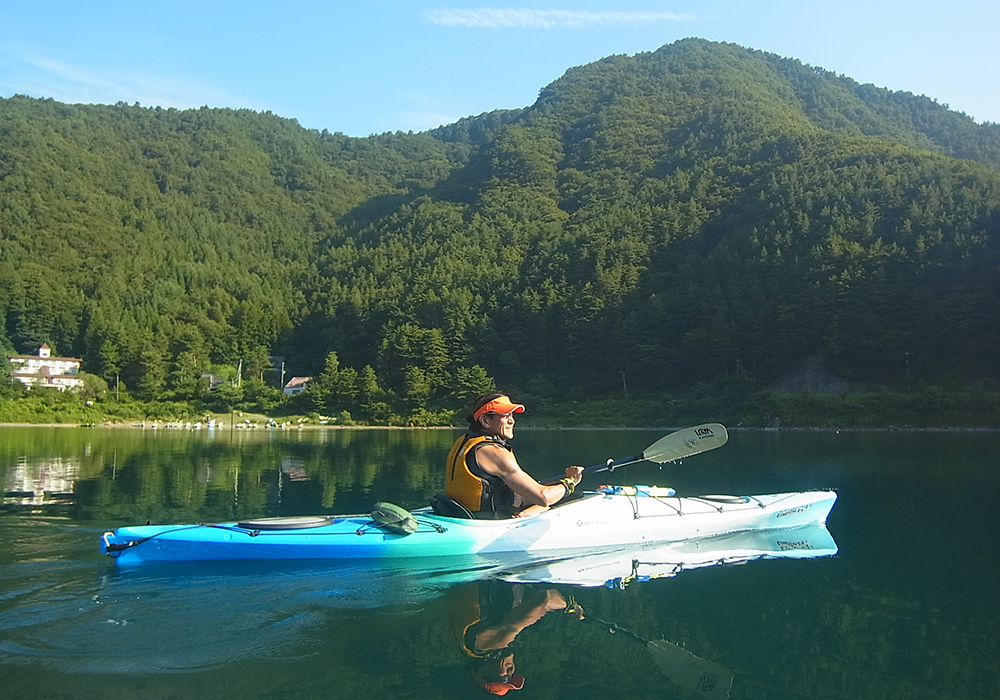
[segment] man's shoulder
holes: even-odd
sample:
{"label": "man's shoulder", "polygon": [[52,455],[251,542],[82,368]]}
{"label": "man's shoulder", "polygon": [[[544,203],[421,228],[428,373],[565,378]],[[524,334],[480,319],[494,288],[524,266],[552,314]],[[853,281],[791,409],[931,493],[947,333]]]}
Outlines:
{"label": "man's shoulder", "polygon": [[502,441],[484,441],[475,447],[478,461],[484,457],[491,463],[504,468],[506,470],[520,469],[508,445]]}

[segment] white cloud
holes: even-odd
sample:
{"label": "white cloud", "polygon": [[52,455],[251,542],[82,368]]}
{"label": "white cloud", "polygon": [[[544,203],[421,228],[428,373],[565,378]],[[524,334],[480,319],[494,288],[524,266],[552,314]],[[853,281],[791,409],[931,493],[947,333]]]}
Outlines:
{"label": "white cloud", "polygon": [[581,28],[614,24],[642,24],[691,20],[696,19],[696,15],[667,12],[628,11],[595,11],[524,9],[512,8],[478,8],[474,9],[439,9],[430,11],[426,16],[429,21],[435,24],[446,26],[482,28]]}

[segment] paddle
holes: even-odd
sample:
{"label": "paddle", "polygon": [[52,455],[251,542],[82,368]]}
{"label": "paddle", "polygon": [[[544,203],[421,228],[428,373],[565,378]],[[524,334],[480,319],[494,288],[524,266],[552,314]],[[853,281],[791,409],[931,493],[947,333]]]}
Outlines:
{"label": "paddle", "polygon": [[733,674],[722,666],[696,656],[672,643],[662,640],[648,640],[631,631],[610,622],[586,614],[584,619],[606,626],[611,633],[620,633],[643,644],[662,673],[675,684],[699,697],[723,700],[728,697],[733,683]]}
{"label": "paddle", "polygon": [[[674,461],[720,447],[728,441],[728,434],[724,425],[712,423],[682,429],[664,436],[648,447],[640,454],[615,460],[609,460],[605,463],[585,468],[583,474],[611,471],[619,467],[642,461],[661,463]],[[565,475],[559,475],[542,481],[541,483],[556,481]]]}

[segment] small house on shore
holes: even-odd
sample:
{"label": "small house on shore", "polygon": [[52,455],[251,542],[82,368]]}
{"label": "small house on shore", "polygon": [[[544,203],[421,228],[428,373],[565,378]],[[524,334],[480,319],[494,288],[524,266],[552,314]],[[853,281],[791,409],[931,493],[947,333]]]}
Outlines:
{"label": "small house on shore", "polygon": [[11,369],[9,376],[25,385],[29,389],[36,387],[53,388],[59,391],[82,386],[83,382],[78,376],[82,360],[78,358],[52,356],[50,347],[44,343],[39,349],[37,355],[8,355],[7,359]]}
{"label": "small house on shore", "polygon": [[285,385],[283,388],[283,393],[288,396],[292,396],[299,393],[303,392],[307,383],[311,380],[311,377],[292,377]]}

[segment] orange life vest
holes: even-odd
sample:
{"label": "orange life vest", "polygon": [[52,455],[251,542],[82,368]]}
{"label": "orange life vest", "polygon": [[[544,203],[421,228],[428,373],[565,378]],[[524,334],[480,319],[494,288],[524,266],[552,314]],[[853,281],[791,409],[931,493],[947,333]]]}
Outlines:
{"label": "orange life vest", "polygon": [[476,461],[475,452],[482,445],[488,443],[500,445],[506,449],[511,449],[503,440],[494,436],[477,433],[469,433],[457,439],[450,450],[446,464],[446,495],[462,504],[479,518],[509,518],[513,512],[514,493],[500,477],[491,474],[481,469]]}
{"label": "orange life vest", "polygon": [[455,639],[466,656],[475,659],[496,659],[508,651],[507,647],[499,649],[479,650],[475,639],[484,628],[496,628],[503,624],[504,616],[514,608],[513,586],[504,582],[488,581],[478,581],[461,585],[449,591],[448,602],[449,615]]}

